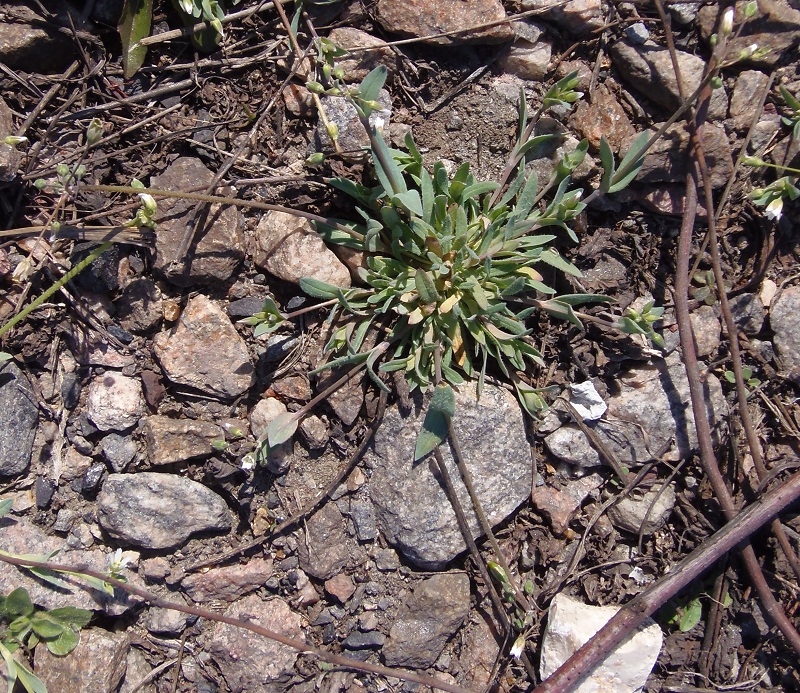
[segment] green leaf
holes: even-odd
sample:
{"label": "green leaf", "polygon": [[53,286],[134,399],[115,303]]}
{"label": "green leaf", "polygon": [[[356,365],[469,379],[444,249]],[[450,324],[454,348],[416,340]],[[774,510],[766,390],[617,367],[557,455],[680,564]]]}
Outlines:
{"label": "green leaf", "polygon": [[484,194],[490,192],[492,192],[498,188],[498,183],[491,181],[485,181],[481,182],[476,182],[465,187],[461,194],[464,201]]}
{"label": "green leaf", "polygon": [[93,616],[93,612],[88,610],[70,606],[52,609],[48,611],[49,616],[72,628],[79,629],[85,627],[89,623]]}
{"label": "green leaf", "polygon": [[0,500],[0,518],[4,517],[11,509],[13,507],[14,499],[10,498]]}
{"label": "green leaf", "polygon": [[270,447],[273,448],[278,446],[289,440],[297,430],[299,421],[295,414],[291,412],[286,412],[281,414],[269,424],[267,431],[267,440]]}
{"label": "green leaf", "polygon": [[568,321],[580,328],[583,329],[583,325],[574,312],[571,306],[565,303],[560,302],[557,298],[539,302],[539,308],[559,319]]}
{"label": "green leaf", "polygon": [[415,285],[420,297],[421,304],[436,304],[440,297],[437,291],[434,283],[429,273],[423,270],[418,269],[415,274]]}
{"label": "green leaf", "polygon": [[689,604],[681,617],[679,623],[679,628],[681,632],[687,632],[691,630],[699,623],[702,618],[702,604],[700,598],[698,597]]}
{"label": "green leaf", "polygon": [[392,196],[392,202],[407,211],[418,216],[423,216],[423,207],[419,192],[416,190],[408,190],[405,192],[396,194]]}
{"label": "green leaf", "polygon": [[387,78],[388,72],[386,66],[378,66],[369,73],[363,79],[359,88],[360,98],[366,101],[376,101],[380,92],[384,85]]}
{"label": "green leaf", "polygon": [[143,65],[147,51],[147,47],[139,44],[140,40],[150,35],[152,16],[152,0],[125,0],[117,28],[122,44],[122,54],[124,75],[125,79],[130,79]]}
{"label": "green leaf", "polygon": [[523,156],[528,153],[531,149],[552,141],[556,139],[560,139],[563,135],[555,134],[546,134],[540,135],[531,138],[520,147],[518,152],[518,156]]}
{"label": "green leaf", "polygon": [[26,589],[20,587],[12,591],[5,599],[5,607],[8,612],[16,615],[25,616],[30,616],[34,610],[34,606]]}
{"label": "green leaf", "polygon": [[611,297],[598,294],[565,294],[557,296],[557,301],[573,306],[580,305],[586,303],[614,303],[616,300]]}
{"label": "green leaf", "polygon": [[435,390],[425,417],[422,428],[417,438],[414,455],[414,462],[418,461],[430,453],[448,437],[448,420],[454,416],[455,410],[455,399],[453,389],[448,385],[438,385]]}
{"label": "green leaf", "polygon": [[568,274],[579,277],[582,276],[581,272],[571,263],[560,255],[555,249],[551,248],[550,249],[543,251],[540,256],[540,260]]}
{"label": "green leaf", "polygon": [[34,632],[43,640],[52,639],[56,638],[63,633],[65,629],[69,630],[69,628],[58,622],[50,618],[47,612],[36,612],[31,618],[30,624]]}
{"label": "green leaf", "polygon": [[77,633],[70,629],[64,629],[57,638],[45,641],[45,645],[50,652],[57,656],[65,656],[74,650],[78,643],[79,639]]}
{"label": "green leaf", "polygon": [[529,175],[521,192],[517,197],[516,204],[514,208],[515,212],[522,217],[528,217],[535,201],[538,190],[538,177],[534,169]]}
{"label": "green leaf", "polygon": [[372,156],[376,174],[381,185],[388,195],[397,195],[406,192],[408,189],[400,169],[390,150],[380,134],[373,132],[370,138],[372,146]]}
{"label": "green leaf", "polygon": [[20,663],[16,661],[16,673],[20,682],[29,693],[48,693],[45,685],[39,678]]}
{"label": "green leaf", "polygon": [[599,149],[599,154],[603,170],[600,186],[600,190],[606,192],[610,189],[612,177],[615,172],[614,166],[615,166],[614,156],[610,146],[604,135],[601,138]]}
{"label": "green leaf", "polygon": [[313,297],[325,300],[335,299],[339,297],[340,288],[330,284],[310,277],[300,279],[300,287],[304,292]]}
{"label": "green leaf", "polygon": [[6,664],[8,684],[8,693],[13,693],[18,675],[18,663],[13,657],[11,651],[0,642],[0,652]]}
{"label": "green leaf", "polygon": [[0,364],[1,364],[12,359],[13,355],[7,352],[0,352]]}
{"label": "green leaf", "polygon": [[[623,189],[636,177],[644,162],[645,155],[644,148],[649,139],[649,132],[642,132],[636,139],[616,170],[612,178],[608,191],[612,193]],[[629,164],[631,168],[628,170]]]}

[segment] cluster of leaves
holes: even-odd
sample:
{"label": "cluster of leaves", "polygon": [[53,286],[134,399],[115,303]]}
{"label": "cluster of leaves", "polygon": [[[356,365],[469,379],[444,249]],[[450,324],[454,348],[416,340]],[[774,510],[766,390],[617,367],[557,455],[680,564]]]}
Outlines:
{"label": "cluster of leaves", "polygon": [[[150,34],[152,22],[153,0],[125,0],[118,28],[123,48],[123,66],[126,79],[134,75],[143,64],[148,48],[139,42]],[[192,35],[192,41],[197,49],[206,52],[213,51],[223,38],[223,27],[222,23],[226,10],[226,3],[222,0],[171,0],[185,25],[190,27],[201,22],[208,24],[206,28]],[[229,4],[236,5],[242,0],[229,0]]]}
{"label": "cluster of leaves", "polygon": [[[790,173],[781,177],[764,187],[756,188],[748,195],[754,204],[764,208],[765,217],[777,221],[781,219],[785,201],[796,201],[800,195],[798,184],[799,169],[767,163],[759,157],[749,156],[743,158],[743,163],[754,167],[775,169],[782,173]],[[782,122],[793,130],[791,136],[794,141],[800,141],[800,101],[785,88],[781,86],[780,91],[786,105],[790,110],[790,115],[781,117]]]}
{"label": "cluster of leaves", "polygon": [[[524,93],[520,97],[518,139],[513,151],[510,184],[476,180],[465,162],[450,176],[442,162],[436,162],[429,173],[411,136],[405,138],[406,151],[390,148],[368,117],[381,106],[376,100],[387,76],[384,68],[375,68],[358,87],[345,92],[369,134],[376,179],[371,187],[339,177],[329,183],[355,199],[361,222],[334,220],[330,225],[316,224],[324,240],[363,252],[366,265],[359,270],[362,286],[345,290],[314,279],[302,279],[301,286],[308,295],[334,303],[329,319],[331,336],[324,349],[337,357],[322,368],[362,365],[379,387],[386,389],[378,373],[401,371],[412,390],[443,382],[456,386],[468,379],[477,380],[479,394],[490,363],[513,385],[524,408],[534,417],[547,407],[541,392],[523,377],[533,364],[544,365],[526,320],[540,310],[581,326],[573,307],[586,302],[610,302],[606,297],[587,294],[560,295],[546,282],[542,272],[580,276],[580,271],[552,246],[560,238],[579,241],[568,224],[585,209],[581,190],[572,185],[571,175],[584,158],[588,142],[562,157],[546,185],[540,186],[536,173],[526,167],[525,155],[557,135],[530,136]],[[616,168],[609,146],[604,141],[601,153],[606,166],[601,191],[618,191],[634,178],[643,160],[643,139]],[[547,107],[572,104],[578,97],[575,75],[570,75],[550,89],[536,117]],[[250,322],[259,334],[277,329],[285,318],[271,300]],[[626,318],[626,331],[653,335],[652,324],[660,314],[651,307]],[[275,424],[267,437],[271,447],[286,439],[296,425],[297,413]],[[441,433],[446,407],[436,429]]]}
{"label": "cluster of leaves", "polygon": [[[88,624],[93,615],[91,611],[69,606],[49,610],[39,609],[33,603],[26,589],[17,588],[5,596],[0,595],[0,620],[6,627],[0,630],[0,653],[6,665],[9,693],[13,690],[18,680],[29,693],[47,693],[44,683],[13,655],[20,648],[31,652],[39,643],[43,643],[52,654],[65,657],[78,645],[78,631]],[[5,499],[0,504],[0,517],[6,514],[14,502],[10,499]],[[51,575],[38,571],[37,576],[53,579]],[[31,559],[49,558],[36,556]]]}

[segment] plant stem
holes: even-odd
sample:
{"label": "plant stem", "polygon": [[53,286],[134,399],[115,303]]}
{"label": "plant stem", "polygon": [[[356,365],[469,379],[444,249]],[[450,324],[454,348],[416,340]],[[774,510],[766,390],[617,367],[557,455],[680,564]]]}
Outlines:
{"label": "plant stem", "polygon": [[76,265],[41,295],[27,306],[0,328],[0,338],[8,332],[8,331],[40,306],[65,285],[93,262],[104,252],[112,246],[112,242],[105,242],[96,248],[83,260]]}
{"label": "plant stem", "polygon": [[146,192],[155,197],[191,200],[214,204],[229,205],[248,208],[282,212],[332,227],[362,241],[365,239],[363,235],[344,225],[316,214],[283,206],[208,194],[161,190],[149,188],[144,190],[129,186],[107,185],[81,185],[80,189],[89,191],[134,194]]}

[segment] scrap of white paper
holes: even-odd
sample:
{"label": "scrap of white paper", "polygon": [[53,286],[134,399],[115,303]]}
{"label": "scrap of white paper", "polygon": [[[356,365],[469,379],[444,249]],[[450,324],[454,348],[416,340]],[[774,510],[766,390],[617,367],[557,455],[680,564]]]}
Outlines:
{"label": "scrap of white paper", "polygon": [[607,406],[595,388],[591,381],[586,382],[569,386],[571,394],[570,402],[575,409],[581,416],[584,420],[592,421],[600,419],[607,409]]}

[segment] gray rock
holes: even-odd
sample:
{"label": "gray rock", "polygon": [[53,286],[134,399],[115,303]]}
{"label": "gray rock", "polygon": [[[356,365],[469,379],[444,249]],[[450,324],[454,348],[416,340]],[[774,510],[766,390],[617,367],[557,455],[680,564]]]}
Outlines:
{"label": "gray rock", "polygon": [[547,10],[542,16],[554,22],[572,34],[579,35],[585,35],[603,26],[603,12],[600,0],[569,0],[552,8],[553,3],[548,0],[522,0],[522,10],[537,9]]}
{"label": "gray rock", "polygon": [[213,600],[217,601],[232,602],[245,594],[263,586],[273,573],[273,559],[262,559],[254,558],[245,563],[211,569],[204,573],[192,573],[182,580],[182,587],[192,600],[199,603],[207,603]]}
{"label": "gray rock", "polygon": [[[351,159],[361,159],[370,145],[368,134],[360,121],[353,105],[341,97],[325,96],[321,100],[328,123],[334,124],[338,129],[338,135],[337,140],[341,151],[344,156]],[[386,89],[381,89],[377,99],[382,108],[372,112],[369,117],[370,125],[387,132],[392,112],[391,96]],[[333,142],[329,136],[326,127],[320,117],[315,134],[318,151],[332,152],[336,151]]]}
{"label": "gray rock", "polygon": [[[644,163],[637,177],[639,183],[673,182],[685,180],[691,136],[688,127],[685,123],[677,123],[666,130],[663,138],[655,143],[645,158]],[[715,123],[705,123],[701,139],[712,185],[715,189],[724,187],[733,172],[733,163],[730,144],[724,129]],[[626,151],[633,142],[633,137],[625,147]]]}
{"label": "gray rock", "polygon": [[62,72],[77,55],[75,42],[68,35],[61,32],[32,9],[24,4],[12,3],[3,7],[2,21],[0,21],[0,53],[3,57],[3,63],[13,70],[19,70],[28,73],[37,72],[47,74]]}
{"label": "gray rock", "polygon": [[[426,37],[437,34],[465,29],[505,18],[506,14],[500,0],[440,0],[434,3],[423,0],[379,0],[377,4],[377,20],[386,31],[412,37]],[[461,33],[452,36],[428,38],[427,43],[442,45],[465,43],[495,44],[511,40],[514,35],[507,23],[485,29]]]}
{"label": "gray rock", "polygon": [[[239,627],[223,623],[217,623],[211,633],[209,651],[232,693],[283,693],[286,689],[286,681],[293,672],[293,666],[298,654],[294,649]],[[263,600],[256,595],[250,595],[232,605],[224,612],[225,616],[251,622],[277,633],[300,641],[304,641],[300,616],[292,612],[288,605],[281,599]]]}
{"label": "gray rock", "polygon": [[283,212],[268,212],[261,217],[254,235],[251,249],[254,263],[279,278],[298,285],[302,278],[310,277],[343,288],[350,287],[350,275],[347,269],[324,243],[321,238],[313,229],[308,220]]}
{"label": "gray rock", "polygon": [[614,526],[634,534],[641,532],[646,536],[652,534],[666,523],[674,507],[676,500],[675,486],[671,484],[661,491],[660,485],[638,495],[634,492],[621,500],[609,509],[608,516]]}
{"label": "gray rock", "polygon": [[351,650],[359,650],[379,648],[383,646],[386,642],[386,636],[378,631],[374,631],[364,632],[354,631],[347,636],[342,642],[342,647]]}
{"label": "gray rock", "polygon": [[391,628],[388,641],[383,649],[384,660],[388,666],[400,666],[418,669],[425,669],[433,665],[442,652],[447,642],[463,623],[469,612],[470,593],[469,578],[464,573],[443,573],[421,581],[403,603]]}
{"label": "gray rock", "polygon": [[231,527],[231,518],[227,506],[220,497],[198,482],[174,475],[148,472],[142,472],[135,474],[111,474],[106,480],[98,497],[98,520],[104,531],[114,538],[126,543],[148,549],[166,549],[175,548],[185,543],[192,535],[204,532],[228,531]]}
{"label": "gray rock", "polygon": [[100,443],[101,451],[104,457],[109,463],[113,471],[118,473],[123,471],[136,455],[137,449],[136,443],[129,437],[123,436],[116,433],[111,433],[103,438]]}
{"label": "gray rock", "polygon": [[[647,435],[648,448],[654,457],[672,460],[684,459],[689,455],[697,451],[697,439],[685,370],[677,353],[662,362],[631,371],[620,378],[621,392],[608,399],[608,421],[638,424]],[[718,378],[709,373],[703,388],[707,410],[712,427],[718,426],[727,417],[727,407]],[[630,445],[630,438],[623,433],[621,444],[607,436],[607,441],[619,455]],[[620,455],[624,461],[629,461],[629,456]]]}
{"label": "gray rock", "polygon": [[[166,609],[155,607],[150,607],[144,620],[144,624],[148,631],[152,633],[175,636],[179,635],[184,631],[191,616],[183,612],[172,609]],[[187,600],[179,593],[164,595],[169,601],[176,602],[180,604],[187,605]]]}
{"label": "gray rock", "polygon": [[301,568],[307,573],[319,579],[325,580],[330,578],[363,554],[359,547],[346,535],[344,518],[334,503],[327,503],[309,518],[306,524],[306,536],[298,542],[298,556]]}
{"label": "gray rock", "polygon": [[771,305],[770,312],[770,322],[774,335],[773,342],[780,358],[782,367],[788,371],[800,368],[800,286],[792,286],[781,292]]}
{"label": "gray rock", "polygon": [[720,344],[721,325],[719,320],[713,307],[707,305],[703,305],[691,313],[690,318],[698,356],[703,357],[714,353]]}
{"label": "gray rock", "polygon": [[691,24],[694,20],[697,14],[698,5],[694,2],[680,2],[676,3],[671,3],[666,7],[675,21],[680,24],[685,25]]}
{"label": "gray rock", "polygon": [[565,462],[583,468],[589,468],[602,465],[603,463],[598,453],[578,426],[573,424],[566,424],[547,435],[544,441],[547,448],[552,455]]}
{"label": "gray rock", "polygon": [[[423,415],[412,414],[404,416],[394,407],[388,410],[364,461],[375,469],[367,487],[377,513],[379,527],[384,536],[410,560],[424,569],[439,570],[466,548],[449,501],[443,489],[431,455],[416,464],[412,463],[417,434],[422,425]],[[487,384],[479,401],[475,399],[474,384],[466,384],[456,394],[456,413],[454,423],[466,464],[472,475],[476,493],[491,524],[501,522],[529,497],[532,475],[529,444],[526,439],[521,411],[515,396],[502,389]],[[474,537],[482,533],[457,469],[448,451],[443,450],[448,469]]]}
{"label": "gray rock", "polygon": [[[767,51],[763,55],[749,58],[746,62],[762,66],[775,66],[786,52],[794,48],[800,35],[800,8],[791,6],[784,0],[759,0],[757,13],[746,22],[740,35],[730,39],[728,45],[729,55],[736,56],[741,51],[754,43]],[[713,32],[718,30],[717,15],[721,8],[717,2],[701,7],[697,13],[697,24],[703,37],[708,40]]]}
{"label": "gray rock", "polygon": [[641,22],[637,22],[626,27],[625,31],[625,35],[629,42],[634,45],[642,45],[649,39],[650,33],[645,24]]}
{"label": "gray rock", "polygon": [[[352,378],[327,398],[327,403],[343,423],[348,426],[352,425],[358,417],[364,402],[365,383],[363,379]],[[344,372],[339,369],[331,369],[320,374],[317,384],[318,391],[322,391],[342,376]]]}
{"label": "gray rock", "polygon": [[154,353],[168,379],[175,383],[188,386],[225,399],[232,399],[246,392],[254,383],[255,373],[245,344],[226,315],[217,305],[201,294],[189,300],[176,326],[171,331],[158,333],[153,340]]}
{"label": "gray rock", "polygon": [[758,94],[769,79],[767,75],[762,72],[753,70],[744,70],[737,78],[731,96],[729,108],[729,114],[737,128],[744,129],[750,127],[754,114],[754,104]]}
{"label": "gray rock", "polygon": [[300,423],[299,428],[300,432],[309,448],[313,450],[319,450],[325,448],[329,439],[329,434],[328,427],[324,420],[318,416],[314,415],[306,416]]}
{"label": "gray rock", "polygon": [[749,293],[744,293],[730,299],[730,308],[733,319],[739,329],[745,334],[749,336],[754,336],[761,332],[766,316],[766,311],[760,298],[757,294]]}
{"label": "gray rock", "polygon": [[31,387],[26,377],[12,360],[0,366],[0,476],[15,476],[27,470],[30,462],[36,427],[38,422],[38,407]]}
{"label": "gray rock", "polygon": [[330,31],[327,38],[345,50],[368,48],[367,49],[337,58],[337,65],[343,69],[345,82],[361,82],[371,70],[381,65],[388,69],[390,77],[397,70],[397,59],[391,48],[388,47],[385,41],[353,27],[337,27]]}
{"label": "gray rock", "polygon": [[144,433],[150,463],[157,466],[171,464],[209,456],[213,451],[212,445],[216,440],[225,440],[225,432],[221,427],[209,422],[187,419],[174,419],[163,416],[150,416],[144,422]]}
{"label": "gray rock", "polygon": [[[614,454],[621,463],[631,465],[641,464],[653,458],[677,461],[696,452],[698,444],[685,370],[677,352],[664,361],[634,369],[618,378],[619,392],[608,398],[608,410],[603,420],[587,423]],[[561,438],[554,438],[560,445],[553,445],[549,435],[545,440],[549,450],[562,461],[579,466],[592,466],[601,459],[582,432],[572,425],[567,425]],[[713,428],[717,427],[727,416],[727,405],[718,379],[709,372],[704,385],[707,411]]]}
{"label": "gray rock", "polygon": [[163,315],[161,304],[160,294],[156,285],[153,281],[147,278],[140,278],[132,281],[124,289],[119,299],[114,302],[117,318],[125,329],[135,333],[145,333],[157,326]]}
{"label": "gray rock", "polygon": [[54,656],[45,646],[35,648],[34,665],[36,672],[49,691],[96,691],[106,693],[118,690],[120,684],[126,673],[127,655],[130,648],[130,637],[126,632],[113,633],[100,628],[92,628],[81,633],[78,645],[67,657]]}
{"label": "gray rock", "polygon": [[552,46],[550,42],[545,40],[539,40],[534,43],[524,40],[517,40],[508,50],[501,60],[501,67],[503,71],[517,76],[522,79],[538,81],[544,79],[547,75],[552,52]]}
{"label": "gray rock", "polygon": [[[79,581],[69,582],[69,592],[58,590],[28,573],[6,563],[0,563],[0,594],[6,595],[18,586],[27,589],[33,602],[46,609],[52,609],[68,605],[91,610],[101,610],[110,615],[120,615],[141,600],[136,597],[130,597],[118,589],[113,596],[105,592],[82,586]],[[24,517],[13,518],[7,516],[0,520],[0,529],[3,539],[2,550],[17,554],[28,554],[32,552],[43,554],[60,551],[54,560],[65,565],[84,565],[101,572],[107,571],[107,553],[99,550],[73,550],[65,546],[63,538],[48,535],[32,524]],[[125,569],[124,576],[134,585],[143,586],[137,576]],[[73,514],[72,521],[77,520]]]}
{"label": "gray rock", "polygon": [[[236,207],[230,206],[211,205],[199,215],[199,221],[191,244],[185,256],[178,257],[181,243],[187,228],[195,219],[192,211],[197,203],[193,201],[164,198],[159,198],[158,205],[155,270],[170,282],[179,286],[188,286],[229,279],[244,258],[244,238],[241,227],[241,215]],[[181,157],[174,161],[162,174],[151,179],[151,187],[159,189],[183,191],[210,184],[215,176],[198,158]],[[227,194],[223,189],[218,195]]]}
{"label": "gray rock", "polygon": [[101,431],[122,431],[130,428],[137,424],[140,418],[145,412],[145,404],[140,380],[126,376],[114,371],[109,371],[92,379],[88,387],[87,398],[87,414],[92,423]]}
{"label": "gray rock", "polygon": [[[126,664],[126,674],[121,687],[118,693],[157,693],[156,685],[152,682],[151,677],[153,668],[148,662],[143,653],[137,648],[131,647],[127,653]],[[142,684],[146,680],[151,681],[150,683]]]}
{"label": "gray rock", "polygon": [[371,502],[364,500],[359,500],[353,499],[350,503],[350,516],[353,522],[358,540],[362,542],[373,541],[377,536],[377,528],[375,511]]}
{"label": "gray rock", "polygon": [[[623,41],[617,41],[611,48],[611,56],[621,76],[640,92],[656,103],[671,111],[677,109],[681,102],[677,81],[668,49],[649,41],[642,45],[635,46]],[[676,51],[684,85],[688,96],[697,88],[702,78],[705,62],[701,57],[681,51]],[[708,113],[710,119],[721,120],[727,116],[728,100],[723,87],[712,92]]]}

